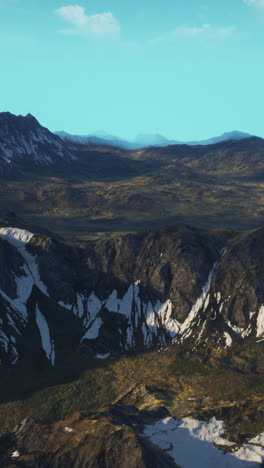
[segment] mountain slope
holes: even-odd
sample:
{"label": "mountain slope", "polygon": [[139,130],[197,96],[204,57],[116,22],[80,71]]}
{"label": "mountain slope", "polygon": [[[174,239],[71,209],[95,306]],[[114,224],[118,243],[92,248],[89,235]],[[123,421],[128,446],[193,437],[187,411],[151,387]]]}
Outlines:
{"label": "mountain slope", "polygon": [[94,243],[80,250],[67,247],[51,237],[33,235],[24,229],[4,227],[0,228],[0,250],[2,270],[0,282],[1,320],[1,361],[3,368],[14,366],[55,366],[59,368],[69,359],[78,361],[79,351],[85,357],[100,359],[155,347],[166,346],[170,343],[186,343],[188,348],[213,345],[225,348],[249,337],[257,342],[264,336],[263,317],[263,305],[264,301],[262,284],[264,276],[262,265],[263,241],[263,229],[235,236],[232,232],[204,231],[182,226],[170,229]]}
{"label": "mountain slope", "polygon": [[263,178],[264,164],[263,156],[264,146],[264,141],[262,138],[252,137],[237,141],[228,141],[202,146],[175,145],[163,148],[149,148],[133,153],[131,157],[141,160],[156,161],[163,162],[163,164],[181,163],[200,173],[222,177],[226,176],[240,179],[244,178],[253,179],[259,179]]}
{"label": "mountain slope", "polygon": [[7,164],[13,167],[27,163],[34,166],[44,166],[55,163],[59,161],[72,161],[75,157],[66,146],[61,139],[39,124],[35,118],[29,114],[25,117],[21,116],[16,116],[8,112],[0,113],[0,167],[5,168]]}
{"label": "mountain slope", "polygon": [[[189,451],[178,451],[175,438],[187,437],[188,443],[203,449],[205,467],[213,459],[243,464],[243,460],[261,460],[262,452],[264,403],[263,399],[264,305],[264,228],[242,233],[219,230],[202,230],[183,225],[86,244],[83,248],[69,247],[53,236],[27,225],[12,215],[0,221],[0,414],[3,421],[1,433],[8,432],[0,438],[0,463],[4,466],[59,466],[69,463],[78,466],[132,466],[172,466],[187,459]],[[30,416],[41,418],[46,421],[32,420]],[[76,410],[82,412],[70,416]]]}
{"label": "mountain slope", "polygon": [[[170,456],[151,443],[144,435],[140,433],[139,427],[143,420],[141,413],[136,407],[129,406],[116,402],[115,404],[96,413],[81,412],[75,414],[66,420],[51,424],[47,422],[35,421],[31,418],[24,419],[13,432],[5,436],[0,437],[0,461],[2,466],[20,465],[29,468],[53,466],[51,467],[72,466],[79,468],[98,468],[103,466],[111,468],[151,468],[156,465],[162,468],[178,468]],[[166,410],[161,408],[160,414],[166,414]]]}

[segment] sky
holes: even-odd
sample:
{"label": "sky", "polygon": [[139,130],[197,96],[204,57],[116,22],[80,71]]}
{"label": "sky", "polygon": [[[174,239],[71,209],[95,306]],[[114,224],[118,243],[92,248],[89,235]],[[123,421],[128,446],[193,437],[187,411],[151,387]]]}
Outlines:
{"label": "sky", "polygon": [[221,134],[226,131],[238,130],[264,137],[264,0],[129,0],[0,0],[0,110],[23,115],[30,113],[52,131],[62,130],[75,134],[91,134],[97,131],[102,131],[124,138],[132,138],[139,134],[161,134],[167,137],[183,141],[203,139]]}

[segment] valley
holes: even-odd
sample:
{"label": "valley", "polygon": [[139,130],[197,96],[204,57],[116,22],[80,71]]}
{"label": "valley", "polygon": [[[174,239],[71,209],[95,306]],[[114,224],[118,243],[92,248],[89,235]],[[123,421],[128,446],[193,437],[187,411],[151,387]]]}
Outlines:
{"label": "valley", "polygon": [[[7,208],[23,217],[29,224],[44,225],[70,242],[86,241],[99,238],[106,238],[119,233],[137,232],[141,230],[182,223],[193,225],[203,228],[227,228],[244,230],[259,227],[264,224],[263,199],[264,201],[263,164],[261,156],[264,149],[264,142],[259,138],[255,145],[254,139],[245,140],[243,148],[241,142],[219,144],[207,147],[201,157],[202,147],[173,147],[168,155],[162,147],[136,152],[104,147],[75,147],[74,150],[79,158],[70,165],[57,165],[17,169],[2,179],[0,190],[0,212],[5,213]],[[254,149],[254,158],[252,158],[252,144]]]}
{"label": "valley", "polygon": [[212,462],[219,467],[258,468],[264,460],[264,207],[264,140],[254,137],[202,146],[177,145],[128,150],[110,146],[80,144],[60,139],[44,128],[31,116],[19,117],[2,115],[0,130],[0,376],[0,466],[47,467],[73,466],[102,467],[196,467],[196,456],[202,468],[210,468]]}

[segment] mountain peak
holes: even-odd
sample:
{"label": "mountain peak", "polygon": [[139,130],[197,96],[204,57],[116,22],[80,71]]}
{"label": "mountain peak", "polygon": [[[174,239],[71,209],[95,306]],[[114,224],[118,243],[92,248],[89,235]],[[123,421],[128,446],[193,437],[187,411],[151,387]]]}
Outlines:
{"label": "mountain peak", "polygon": [[252,136],[251,134],[243,132],[237,130],[233,130],[235,131],[225,132],[218,138],[224,137],[230,139],[242,139],[247,138]]}
{"label": "mountain peak", "polygon": [[38,121],[32,114],[28,113],[25,117],[21,116],[19,117],[21,117],[28,121],[33,122],[39,125],[40,125]]}
{"label": "mountain peak", "polygon": [[8,126],[8,127],[10,131],[10,126],[15,127],[21,130],[22,130],[29,127],[41,127],[41,126],[35,117],[32,115],[30,113],[24,116],[22,115],[16,115],[9,112],[4,112],[0,113],[0,131],[3,130],[3,126]]}
{"label": "mountain peak", "polygon": [[0,167],[7,163],[13,167],[23,161],[27,162],[34,165],[47,165],[53,163],[59,159],[73,159],[73,157],[62,140],[40,124],[34,116],[29,113],[25,116],[19,115],[17,116],[9,112],[2,112],[0,115]]}
{"label": "mountain peak", "polygon": [[229,141],[236,141],[241,140],[252,137],[252,136],[253,135],[235,130],[234,131],[226,132],[218,136],[214,137],[205,140],[197,141],[193,141],[186,144],[188,144],[192,146],[197,145],[208,145]]}

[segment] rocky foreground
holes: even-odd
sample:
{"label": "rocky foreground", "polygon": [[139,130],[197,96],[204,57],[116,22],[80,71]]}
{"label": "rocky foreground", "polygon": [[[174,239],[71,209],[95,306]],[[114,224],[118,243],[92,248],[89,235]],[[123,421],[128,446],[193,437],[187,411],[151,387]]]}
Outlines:
{"label": "rocky foreground", "polygon": [[[71,417],[53,424],[28,418],[24,420],[15,428],[14,432],[5,435],[0,438],[0,466],[44,467],[95,467],[129,467],[150,468],[155,466],[162,467],[173,467],[177,466],[169,455],[151,442],[142,432],[143,425],[145,418],[162,417],[168,415],[167,409],[157,407],[157,401],[147,391],[144,387],[134,388],[122,399],[96,413],[77,412]],[[123,403],[128,399],[132,400],[138,397],[147,404],[145,410],[139,410],[134,406]]]}
{"label": "rocky foreground", "polygon": [[5,467],[28,467],[51,468],[58,467],[93,468],[98,467],[139,468],[168,467],[208,468],[212,466],[236,468],[259,468],[264,457],[264,432],[240,444],[228,435],[223,421],[214,417],[203,422],[188,416],[179,421],[170,416],[169,412],[145,385],[133,386],[133,387],[113,404],[96,412],[79,412],[68,418],[53,423],[26,418],[10,433],[0,437],[0,464]]}

